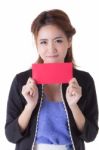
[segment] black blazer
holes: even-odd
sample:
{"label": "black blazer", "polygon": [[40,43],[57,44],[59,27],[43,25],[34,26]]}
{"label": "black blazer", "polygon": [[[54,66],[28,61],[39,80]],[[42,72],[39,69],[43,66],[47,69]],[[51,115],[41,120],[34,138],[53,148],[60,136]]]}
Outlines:
{"label": "black blazer", "polygon": [[[11,86],[8,99],[7,108],[7,112],[5,128],[5,132],[7,139],[11,142],[16,143],[16,150],[31,150],[32,145],[34,140],[36,125],[37,119],[37,115],[41,99],[42,85],[40,84],[36,86],[38,86],[39,94],[39,100],[37,105],[32,114],[29,125],[28,126],[24,133],[22,133],[18,124],[18,118],[19,116],[22,112],[26,104],[26,100],[24,98],[21,93],[22,87],[25,83],[26,84],[28,78],[32,76],[32,70],[27,70],[27,71],[17,74],[14,79]],[[62,84],[62,91],[65,104],[68,112],[70,125],[71,133],[75,148],[75,150],[85,150],[84,141],[89,142],[94,140],[98,132],[98,109],[96,93],[93,79],[90,75],[89,73],[75,69],[73,71],[73,75],[77,80],[79,84],[82,88],[82,96],[79,101],[78,104],[78,105],[80,108],[86,119],[84,128],[82,132],[81,132],[78,130],[76,125],[71,111],[67,103],[65,95],[66,89],[68,85],[69,84]]]}

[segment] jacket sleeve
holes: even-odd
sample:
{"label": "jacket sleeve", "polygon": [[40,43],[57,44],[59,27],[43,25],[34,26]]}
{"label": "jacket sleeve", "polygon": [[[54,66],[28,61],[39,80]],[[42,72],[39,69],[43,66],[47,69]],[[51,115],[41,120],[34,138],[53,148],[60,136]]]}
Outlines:
{"label": "jacket sleeve", "polygon": [[7,139],[11,142],[16,143],[23,138],[25,137],[28,132],[26,131],[24,132],[26,133],[22,134],[20,128],[18,124],[18,118],[22,111],[24,107],[22,101],[22,99],[21,92],[20,92],[17,80],[17,76],[16,76],[13,81],[11,86],[8,99],[7,108],[6,124],[5,125],[5,132]]}
{"label": "jacket sleeve", "polygon": [[85,98],[86,100],[85,114],[84,112],[85,118],[85,125],[83,130],[81,136],[82,139],[87,142],[90,142],[94,140],[98,132],[98,108],[97,99],[95,87],[93,79],[89,74],[89,80],[87,84],[88,85],[87,88],[87,93]]}

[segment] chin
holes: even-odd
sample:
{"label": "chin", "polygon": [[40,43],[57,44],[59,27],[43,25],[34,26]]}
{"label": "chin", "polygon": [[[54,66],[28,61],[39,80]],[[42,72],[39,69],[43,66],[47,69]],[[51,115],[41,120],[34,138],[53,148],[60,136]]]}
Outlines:
{"label": "chin", "polygon": [[49,58],[51,59],[46,59],[45,58],[44,63],[63,63],[65,61],[63,60],[57,59],[53,59]]}
{"label": "chin", "polygon": [[44,61],[44,63],[63,63],[64,61],[52,60],[50,61]]}

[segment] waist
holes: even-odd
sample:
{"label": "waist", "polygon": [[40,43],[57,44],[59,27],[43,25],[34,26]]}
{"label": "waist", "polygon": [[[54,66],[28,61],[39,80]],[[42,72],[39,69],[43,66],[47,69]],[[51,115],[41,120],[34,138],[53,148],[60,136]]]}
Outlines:
{"label": "waist", "polygon": [[60,145],[48,144],[35,144],[34,146],[34,150],[73,150],[68,146],[64,145]]}

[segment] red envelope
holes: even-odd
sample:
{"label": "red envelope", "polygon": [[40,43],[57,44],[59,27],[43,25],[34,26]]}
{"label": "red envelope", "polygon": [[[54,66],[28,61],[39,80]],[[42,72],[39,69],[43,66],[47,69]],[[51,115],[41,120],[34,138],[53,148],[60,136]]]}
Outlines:
{"label": "red envelope", "polygon": [[68,83],[72,77],[73,73],[72,72],[72,63],[47,63],[43,64],[32,64],[32,77],[36,82],[38,84],[51,84],[64,83]]}

